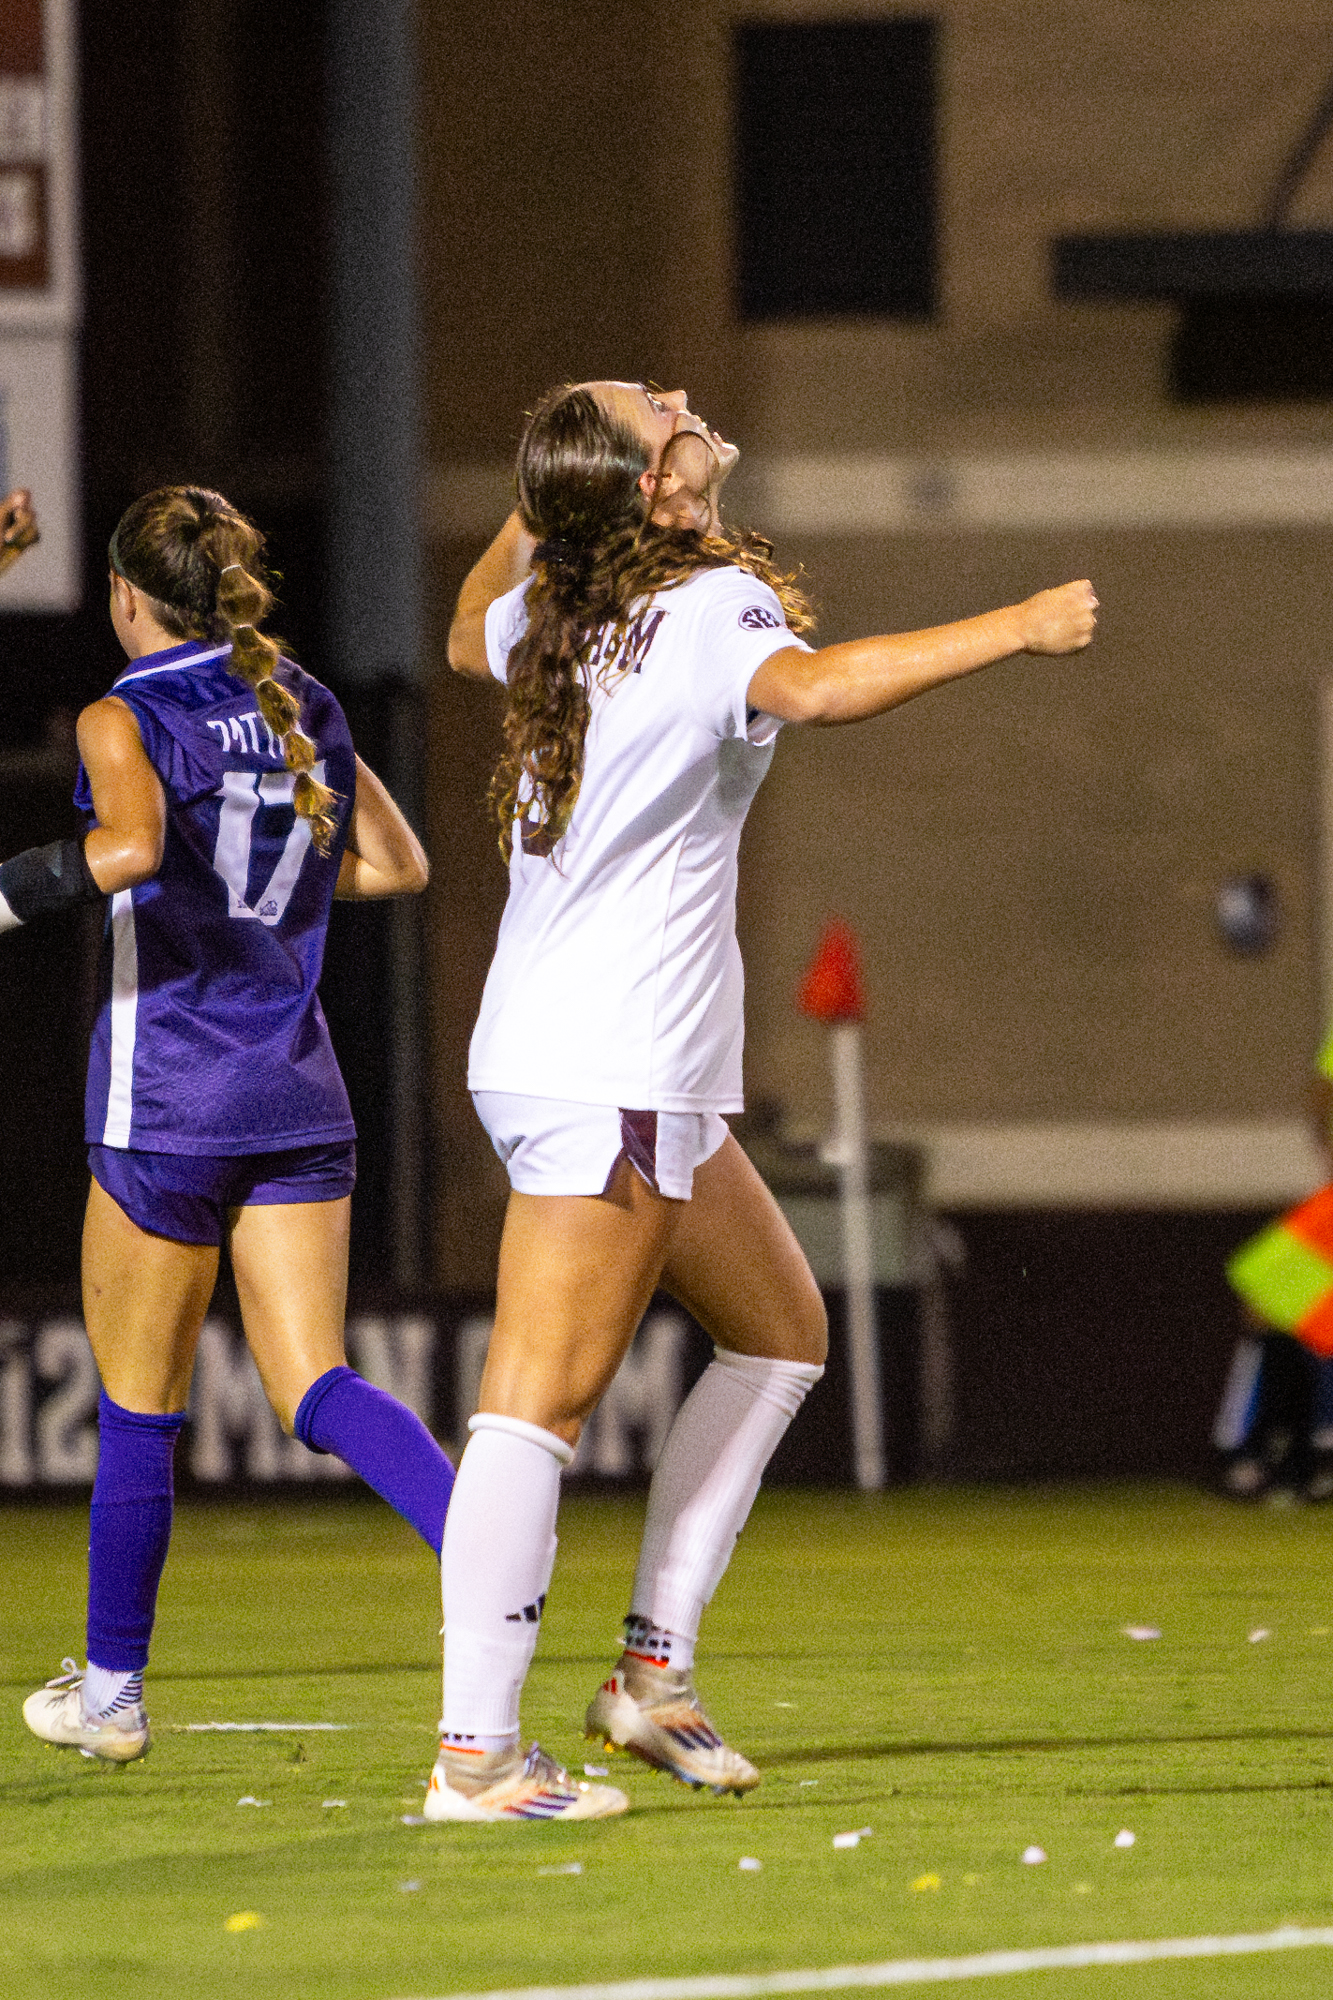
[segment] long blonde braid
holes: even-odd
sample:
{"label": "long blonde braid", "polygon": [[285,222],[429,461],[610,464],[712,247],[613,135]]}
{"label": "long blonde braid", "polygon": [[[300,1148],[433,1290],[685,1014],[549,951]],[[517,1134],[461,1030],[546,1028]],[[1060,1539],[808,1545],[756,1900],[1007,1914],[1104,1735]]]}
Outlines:
{"label": "long blonde braid", "polygon": [[182,638],[206,638],[231,644],[230,668],[254,690],[264,722],[281,743],[286,768],[297,775],[292,797],[297,813],[310,824],[312,842],[321,855],[329,855],[336,830],[338,795],[312,775],[318,749],[299,727],[301,712],[299,700],[274,677],[281,654],[277,640],[259,630],[276,602],[263,560],[263,534],[218,492],[191,486],[172,486],[145,494],[127,509],[112,536],[109,551],[110,568],[153,600],[155,615],[164,629]]}

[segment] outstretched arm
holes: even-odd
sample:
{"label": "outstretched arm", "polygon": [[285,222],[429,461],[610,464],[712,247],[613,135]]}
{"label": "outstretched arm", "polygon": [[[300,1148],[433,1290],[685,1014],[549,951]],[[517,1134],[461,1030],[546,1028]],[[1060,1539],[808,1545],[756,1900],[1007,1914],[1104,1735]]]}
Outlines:
{"label": "outstretched arm", "polygon": [[383,784],[358,757],[356,794],[347,843],[339,871],[335,895],[343,900],[363,900],[420,892],[427,884],[429,873],[428,859],[412,828]]}
{"label": "outstretched arm", "polygon": [[911,633],[879,636],[837,644],[810,652],[787,647],[770,656],[753,675],[748,691],[749,706],[785,721],[830,724],[851,722],[876,716],[946,681],[966,675],[1019,653],[1066,654],[1088,646],[1095,630],[1097,601],[1090,583],[1083,580],[1039,593],[1022,603],[951,624]]}
{"label": "outstretched arm", "polygon": [[34,545],[39,539],[38,527],[29,492],[25,489],[15,489],[0,498],[0,575],[15,562],[24,550]]}
{"label": "outstretched arm", "polygon": [[482,679],[489,677],[485,638],[485,617],[491,603],[511,590],[528,575],[536,540],[524,527],[516,510],[471,570],[462,585],[448,638],[449,663],[456,672]]}

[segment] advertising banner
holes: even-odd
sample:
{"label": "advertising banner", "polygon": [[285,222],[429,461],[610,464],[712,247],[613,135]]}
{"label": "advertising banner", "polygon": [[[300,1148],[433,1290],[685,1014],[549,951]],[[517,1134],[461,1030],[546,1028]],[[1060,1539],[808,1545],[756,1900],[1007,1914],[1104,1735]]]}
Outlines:
{"label": "advertising banner", "polygon": [[[91,1485],[96,1470],[99,1379],[76,1303],[0,1313],[0,1498],[56,1497]],[[179,1490],[245,1493],[282,1487],[302,1490],[354,1477],[342,1463],[282,1434],[234,1316],[224,1308],[209,1315],[199,1343],[186,1426],[175,1455]],[[486,1301],[446,1299],[351,1308],[347,1324],[347,1358],[366,1378],[411,1406],[456,1460],[467,1441],[467,1418],[474,1412],[493,1317]],[[712,1355],[712,1343],[675,1303],[659,1298],[649,1309],[621,1368],[587,1425],[567,1477],[608,1482],[644,1483],[654,1467],[676,1412]],[[830,1293],[830,1365],[772,1461],[773,1482],[835,1486],[853,1483],[853,1456],[841,1294]],[[886,1395],[885,1454],[893,1479],[911,1479],[919,1472],[919,1317],[915,1295],[905,1290],[881,1288],[876,1299]]]}

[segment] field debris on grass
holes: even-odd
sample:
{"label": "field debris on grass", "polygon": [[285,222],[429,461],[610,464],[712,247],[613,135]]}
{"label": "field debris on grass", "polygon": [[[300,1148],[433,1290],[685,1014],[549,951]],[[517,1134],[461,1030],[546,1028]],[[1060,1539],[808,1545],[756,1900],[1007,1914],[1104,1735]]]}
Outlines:
{"label": "field debris on grass", "polygon": [[535,1873],[540,1877],[573,1876],[582,1876],[584,1872],[584,1864],[579,1861],[571,1861],[566,1863],[539,1867]]}
{"label": "field debris on grass", "polygon": [[1143,1625],[1126,1625],[1121,1628],[1122,1633],[1131,1640],[1140,1641],[1151,1641],[1160,1640],[1163,1634],[1161,1629],[1153,1626]]}
{"label": "field debris on grass", "polygon": [[321,1801],[321,1809],[325,1810],[343,1808],[347,1808],[349,1802],[345,1799],[335,1798],[329,1798]]}
{"label": "field debris on grass", "polygon": [[742,1856],[739,1860],[737,1866],[740,1872],[759,1872],[763,1866],[762,1861],[758,1858],[750,1856]]}
{"label": "field debris on grass", "polygon": [[1025,1848],[1021,1856],[1022,1863],[1026,1865],[1037,1865],[1044,1864],[1048,1858],[1046,1851],[1040,1846],[1036,1844],[1032,1844]]}
{"label": "field debris on grass", "polygon": [[1128,1849],[1135,1845],[1136,1836],[1130,1829],[1121,1829],[1114,1837],[1114,1846],[1118,1849]]}
{"label": "field debris on grass", "polygon": [[267,1919],[260,1913],[248,1910],[234,1913],[225,1919],[224,1928],[230,1933],[240,1933],[261,1928],[266,1925]]}
{"label": "field debris on grass", "polygon": [[859,1845],[861,1839],[873,1837],[873,1827],[864,1827],[859,1829],[839,1833],[834,1835],[832,1839],[832,1844],[835,1849],[852,1849]]}
{"label": "field debris on grass", "polygon": [[1248,1643],[1253,1644],[1268,1640],[1272,1635],[1270,1628],[1259,1627],[1250,1631],[1248,1635]]}
{"label": "field debris on grass", "polygon": [[239,1721],[205,1721],[180,1724],[164,1724],[160,1728],[173,1733],[266,1733],[297,1734],[305,1732],[344,1732],[351,1728],[350,1724],[334,1722]]}
{"label": "field debris on grass", "polygon": [[922,1875],[912,1881],[909,1887],[913,1893],[918,1893],[940,1891],[942,1884],[942,1878],[936,1873],[931,1872]]}
{"label": "field debris on grass", "polygon": [[591,1778],[597,1778],[609,1776],[609,1766],[585,1763],[583,1767],[585,1776]]}
{"label": "field debris on grass", "polygon": [[400,1823],[405,1826],[421,1826],[428,1823],[425,1814],[400,1814]]}
{"label": "field debris on grass", "polygon": [[413,1878],[400,1882],[397,1886],[400,1893],[409,1894],[419,1892],[423,1886],[420,1879]]}
{"label": "field debris on grass", "polygon": [[244,1795],[237,1800],[237,1807],[252,1807],[261,1808],[271,1805],[271,1800],[263,1799],[253,1795]]}

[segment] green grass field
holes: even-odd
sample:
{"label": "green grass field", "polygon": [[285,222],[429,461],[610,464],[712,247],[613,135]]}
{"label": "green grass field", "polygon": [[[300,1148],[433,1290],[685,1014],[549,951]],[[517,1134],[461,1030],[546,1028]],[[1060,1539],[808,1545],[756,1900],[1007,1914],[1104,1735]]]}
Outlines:
{"label": "green grass field", "polygon": [[[698,1679],[716,1718],[766,1774],[748,1801],[697,1796],[622,1759],[612,1767],[634,1802],[628,1818],[578,1827],[409,1827],[433,1754],[438,1694],[437,1577],[419,1542],[375,1504],[181,1506],[162,1597],[149,1703],[157,1742],[144,1764],[113,1770],[36,1743],[20,1723],[20,1698],[81,1646],[86,1515],[77,1508],[0,1510],[4,1584],[1,1989],[8,2000],[213,2000],[396,2000],[515,1986],[832,1965],[1097,1940],[1187,1936],[1333,1924],[1333,1511],[1241,1509],[1186,1490],[1101,1489],[762,1496],[706,1627]],[[525,1707],[525,1729],[574,1766],[607,1760],[580,1739],[581,1712],[614,1653],[641,1514],[640,1502],[573,1497],[563,1508],[560,1558]],[[966,1991],[1019,1997],[1327,1995],[1333,1988],[1333,1951],[1312,1949],[1251,1958],[1029,1973],[975,1981]],[[343,1723],[343,1731],[263,1735],[187,1733],[189,1722],[269,1720]],[[873,1827],[856,1849],[834,1850],[835,1833]],[[1161,1627],[1161,1640],[1134,1642],[1129,1626]]]}

